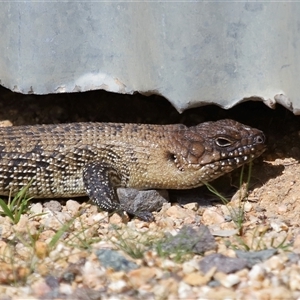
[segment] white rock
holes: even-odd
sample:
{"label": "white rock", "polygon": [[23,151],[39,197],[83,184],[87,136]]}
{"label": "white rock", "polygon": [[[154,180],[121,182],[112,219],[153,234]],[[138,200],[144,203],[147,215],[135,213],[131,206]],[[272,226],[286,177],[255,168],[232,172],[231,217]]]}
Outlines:
{"label": "white rock", "polygon": [[290,274],[290,277],[289,286],[292,291],[299,291],[300,289],[300,275],[298,270],[292,270]]}
{"label": "white rock", "polygon": [[272,228],[273,229],[277,232],[286,231],[288,231],[288,227],[287,224],[284,223],[284,222],[277,220],[275,220],[271,222],[270,225]]}
{"label": "white rock", "polygon": [[253,281],[261,281],[265,278],[266,274],[266,272],[264,268],[260,265],[254,265],[252,269],[249,271],[248,275],[250,280]]}
{"label": "white rock", "polygon": [[225,277],[225,278],[221,280],[221,284],[225,287],[229,288],[239,283],[240,281],[240,279],[238,275],[234,274],[230,274]]}
{"label": "white rock", "polygon": [[189,260],[191,261],[184,262],[182,265],[182,270],[184,274],[189,274],[199,269],[199,264],[194,260]]}
{"label": "white rock", "polygon": [[33,212],[31,213],[35,215],[37,214],[41,214],[43,211],[43,207],[41,203],[34,203],[36,204],[32,204],[30,208],[30,211]]}
{"label": "white rock", "polygon": [[250,202],[246,201],[248,202],[245,202],[244,207],[244,211],[246,212],[250,212],[252,210],[253,206]]}
{"label": "white rock", "polygon": [[66,209],[70,212],[71,212],[72,215],[76,214],[78,212],[81,205],[76,201],[72,200],[68,200],[66,203]]}
{"label": "white rock", "polygon": [[128,288],[128,284],[123,280],[117,280],[119,281],[115,281],[109,284],[108,287],[111,291],[113,291],[117,293],[120,293],[126,291]]}
{"label": "white rock", "polygon": [[178,289],[178,293],[179,299],[188,299],[189,295],[191,292],[191,286],[190,286],[182,281],[179,284]]}
{"label": "white rock", "polygon": [[68,295],[71,295],[73,293],[73,289],[71,285],[69,284],[64,283],[60,283],[59,289],[60,293]]}

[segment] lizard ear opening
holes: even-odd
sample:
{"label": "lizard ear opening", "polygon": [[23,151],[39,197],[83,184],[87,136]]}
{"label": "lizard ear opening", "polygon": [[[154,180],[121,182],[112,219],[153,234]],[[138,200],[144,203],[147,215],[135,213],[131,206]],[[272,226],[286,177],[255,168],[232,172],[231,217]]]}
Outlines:
{"label": "lizard ear opening", "polygon": [[180,157],[178,158],[176,154],[172,153],[168,152],[170,153],[167,153],[167,157],[170,162],[174,163],[174,164],[179,171],[184,171],[184,168],[180,161]]}
{"label": "lizard ear opening", "polygon": [[171,161],[176,163],[177,159],[177,156],[173,153],[168,152],[167,155],[167,159]]}

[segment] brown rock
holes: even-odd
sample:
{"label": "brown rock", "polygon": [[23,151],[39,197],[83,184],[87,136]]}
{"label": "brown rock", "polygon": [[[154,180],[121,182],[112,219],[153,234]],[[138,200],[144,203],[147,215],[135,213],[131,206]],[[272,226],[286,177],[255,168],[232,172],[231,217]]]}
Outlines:
{"label": "brown rock", "polygon": [[154,268],[150,268],[144,267],[134,270],[130,271],[128,274],[128,279],[135,289],[136,288],[140,287],[140,286],[145,284],[156,275],[156,269]]}
{"label": "brown rock", "polygon": [[42,259],[48,256],[49,252],[48,246],[45,242],[41,241],[36,241],[35,246],[35,254],[36,254],[38,258]]}
{"label": "brown rock", "polygon": [[166,215],[173,218],[179,219],[183,219],[187,217],[187,210],[183,208],[178,205],[173,205],[166,211]]}
{"label": "brown rock", "polygon": [[225,222],[225,220],[223,216],[218,212],[211,208],[207,208],[209,209],[205,209],[202,216],[202,221],[204,225],[220,224],[224,222]]}
{"label": "brown rock", "polygon": [[188,284],[194,286],[200,286],[204,285],[208,283],[210,279],[207,277],[202,275],[198,272],[194,272],[187,275],[183,278],[183,281]]}

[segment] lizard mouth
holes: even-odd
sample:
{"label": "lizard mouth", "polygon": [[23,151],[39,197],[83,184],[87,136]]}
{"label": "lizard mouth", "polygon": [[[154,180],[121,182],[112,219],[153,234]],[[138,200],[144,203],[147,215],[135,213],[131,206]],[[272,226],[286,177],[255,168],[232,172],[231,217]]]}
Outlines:
{"label": "lizard mouth", "polygon": [[217,161],[206,164],[202,169],[204,173],[202,177],[202,181],[210,181],[219,177],[245,164],[250,162],[262,154],[266,150],[266,146],[264,143],[264,138],[258,144],[249,146],[245,146],[237,149],[229,153],[221,154],[222,159]]}

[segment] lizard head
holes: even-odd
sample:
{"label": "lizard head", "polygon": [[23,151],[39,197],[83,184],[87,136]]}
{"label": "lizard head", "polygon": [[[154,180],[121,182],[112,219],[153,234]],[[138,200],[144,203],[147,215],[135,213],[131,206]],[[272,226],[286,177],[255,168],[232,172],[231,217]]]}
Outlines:
{"label": "lizard head", "polygon": [[188,173],[193,172],[198,172],[200,177],[197,185],[201,185],[201,183],[210,181],[243,165],[251,161],[262,154],[266,148],[264,134],[259,130],[242,124],[233,120],[225,119],[214,122],[207,122],[188,128],[183,126],[176,132],[175,137],[176,142],[173,144],[172,155],[174,163],[180,171]]}

